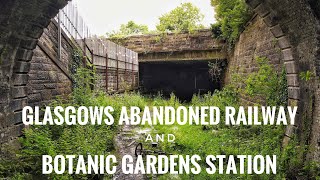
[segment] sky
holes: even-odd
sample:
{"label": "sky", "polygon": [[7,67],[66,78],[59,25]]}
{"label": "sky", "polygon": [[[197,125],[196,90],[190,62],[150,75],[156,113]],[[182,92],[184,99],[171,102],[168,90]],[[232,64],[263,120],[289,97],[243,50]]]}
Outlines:
{"label": "sky", "polygon": [[158,19],[161,15],[171,11],[182,3],[187,2],[191,2],[200,9],[201,13],[205,15],[205,17],[202,24],[208,27],[211,24],[215,22],[214,16],[214,12],[213,8],[210,4],[210,0],[75,0],[72,2],[76,3],[79,12],[94,34],[100,35],[104,35],[108,32],[119,29],[121,24],[124,24],[131,20],[132,20],[139,24],[144,24],[148,26],[150,30],[154,30],[159,21]]}

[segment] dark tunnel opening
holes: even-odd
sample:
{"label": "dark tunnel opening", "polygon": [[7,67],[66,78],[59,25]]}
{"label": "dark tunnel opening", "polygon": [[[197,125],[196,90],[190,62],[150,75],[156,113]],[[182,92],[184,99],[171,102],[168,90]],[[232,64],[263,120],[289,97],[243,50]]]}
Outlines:
{"label": "dark tunnel opening", "polygon": [[165,97],[170,97],[171,92],[172,94],[173,92],[180,101],[191,101],[193,94],[205,94],[209,92],[213,92],[217,89],[221,89],[222,84],[221,82],[223,78],[223,72],[220,77],[212,77],[209,71],[209,62],[214,62],[218,64],[219,68],[224,69],[226,65],[225,61],[217,60],[212,61],[204,60],[187,60],[185,61],[158,61],[140,62],[139,65],[140,74],[139,81],[140,79],[141,90],[144,94],[155,95],[160,93]]}

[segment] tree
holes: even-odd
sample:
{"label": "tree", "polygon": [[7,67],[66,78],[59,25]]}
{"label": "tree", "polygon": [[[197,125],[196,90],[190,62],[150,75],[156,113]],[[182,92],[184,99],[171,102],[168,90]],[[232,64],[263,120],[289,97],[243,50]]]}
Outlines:
{"label": "tree", "polygon": [[158,31],[164,32],[166,31],[171,32],[190,31],[194,31],[192,30],[203,28],[203,24],[202,26],[201,23],[202,19],[203,21],[204,15],[200,13],[200,9],[195,6],[191,3],[182,3],[182,4],[168,13],[165,14],[160,17],[159,18],[160,22],[156,27]]}
{"label": "tree", "polygon": [[129,21],[127,24],[123,24],[121,25],[119,30],[118,31],[114,31],[111,33],[107,33],[107,36],[110,38],[119,38],[131,35],[137,35],[146,34],[148,31],[149,33],[148,26],[139,24],[137,24],[133,21]]}
{"label": "tree", "polygon": [[218,26],[219,27],[220,27],[221,32],[221,36],[225,39],[231,44],[234,44],[241,32],[245,27],[245,24],[248,22],[252,15],[252,11],[249,9],[244,0],[211,0],[211,4],[215,9],[216,14],[216,18],[218,22],[217,24],[212,26],[213,27],[213,31],[218,32],[219,32]]}

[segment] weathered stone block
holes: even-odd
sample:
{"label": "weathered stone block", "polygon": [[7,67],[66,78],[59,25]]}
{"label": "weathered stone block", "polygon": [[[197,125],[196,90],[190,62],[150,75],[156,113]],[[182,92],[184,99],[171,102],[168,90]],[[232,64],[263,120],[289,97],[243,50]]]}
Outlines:
{"label": "weathered stone block", "polygon": [[271,27],[277,25],[277,17],[275,13],[271,12],[268,14],[268,15],[263,18],[263,19],[267,26]]}
{"label": "weathered stone block", "polygon": [[284,63],[285,65],[286,71],[288,74],[292,74],[296,73],[297,74],[298,73],[298,69],[296,65],[295,61],[288,61]]}
{"label": "weathered stone block", "polygon": [[261,4],[257,6],[254,10],[259,16],[264,17],[270,12],[268,8],[263,4]]}
{"label": "weathered stone block", "polygon": [[30,64],[31,66],[30,62],[15,61],[15,65],[14,66],[13,71],[17,73],[25,73],[29,72],[30,68]]}
{"label": "weathered stone block", "polygon": [[10,108],[12,111],[16,111],[24,109],[22,108],[26,106],[27,106],[27,98],[24,98],[20,99],[16,99],[11,101],[10,104]]}
{"label": "weathered stone block", "polygon": [[48,72],[44,71],[41,71],[37,73],[37,80],[49,80],[50,79],[49,76]]}
{"label": "weathered stone block", "polygon": [[282,49],[283,59],[285,61],[293,61],[294,60],[292,50],[290,49],[284,49],[283,51]]}
{"label": "weathered stone block", "polygon": [[278,39],[278,41],[279,45],[281,49],[285,49],[290,48],[290,43],[287,37],[284,36]]}
{"label": "weathered stone block", "polygon": [[276,25],[270,28],[271,31],[273,35],[277,38],[282,37],[280,36],[284,36],[284,34],[282,30],[282,29],[279,24],[277,25]]}
{"label": "weathered stone block", "polygon": [[51,100],[52,99],[52,95],[50,90],[45,90],[41,92],[42,99],[45,100]]}
{"label": "weathered stone block", "polygon": [[33,55],[33,51],[21,48],[19,48],[16,54],[16,58],[17,60],[21,60],[30,61]]}
{"label": "weathered stone block", "polygon": [[25,37],[25,39],[21,41],[21,43],[20,47],[30,50],[36,49],[35,48],[38,42],[38,39],[34,39]]}
{"label": "weathered stone block", "polygon": [[300,88],[298,87],[288,87],[288,97],[295,100],[299,100],[300,98]]}
{"label": "weathered stone block", "polygon": [[28,75],[26,74],[14,74],[13,77],[13,84],[16,85],[26,85],[28,81]]}
{"label": "weathered stone block", "polygon": [[298,87],[299,85],[299,79],[298,74],[287,74],[287,80],[288,86]]}
{"label": "weathered stone block", "polygon": [[28,30],[27,28],[24,34],[28,37],[38,39],[40,37],[44,30],[43,28],[35,25],[31,27],[30,26]]}
{"label": "weathered stone block", "polygon": [[15,124],[19,124],[22,123],[22,111],[18,112],[16,112],[14,113],[14,117],[11,122],[11,125]]}
{"label": "weathered stone block", "polygon": [[19,98],[26,97],[27,95],[27,87],[25,86],[21,86],[23,87],[13,87],[12,90],[12,94],[13,98]]}
{"label": "weathered stone block", "polygon": [[287,126],[285,134],[287,137],[293,138],[297,131],[297,127],[293,125],[288,125],[290,126]]}
{"label": "weathered stone block", "polygon": [[29,94],[28,97],[28,102],[31,103],[40,102],[42,99],[42,97],[40,93],[35,93],[37,94]]}
{"label": "weathered stone block", "polygon": [[47,89],[55,89],[56,88],[56,84],[46,84],[43,86]]}
{"label": "weathered stone block", "polygon": [[253,9],[257,7],[261,2],[261,0],[246,0],[246,3]]}

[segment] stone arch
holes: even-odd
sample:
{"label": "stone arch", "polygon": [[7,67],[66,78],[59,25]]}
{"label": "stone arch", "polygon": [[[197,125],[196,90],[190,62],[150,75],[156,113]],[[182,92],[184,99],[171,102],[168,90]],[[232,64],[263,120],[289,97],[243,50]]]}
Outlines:
{"label": "stone arch", "polygon": [[[288,90],[289,105],[298,105],[298,115],[296,118],[296,125],[287,127],[284,140],[284,144],[288,143],[289,139],[296,135],[302,145],[309,144],[316,150],[308,155],[312,159],[319,160],[320,154],[320,125],[319,121],[320,99],[319,81],[320,63],[320,32],[319,13],[320,5],[318,1],[314,0],[299,0],[295,1],[285,0],[281,1],[271,0],[246,0],[246,2],[253,10],[257,14],[261,17],[272,33],[277,40],[280,47],[287,74]],[[309,82],[299,79],[299,73],[310,71],[317,77]]]}
{"label": "stone arch", "polygon": [[[265,2],[257,0],[247,0],[246,2],[253,10],[256,14],[262,18],[264,22],[270,29],[272,33],[277,40],[280,48],[281,48],[281,52],[285,66],[286,74],[287,72],[288,91],[288,95],[289,105],[295,105],[299,102],[300,98],[299,74],[298,65],[295,60],[292,53],[292,48],[291,44],[286,35],[283,31],[281,26],[279,22],[277,22],[277,17],[276,13],[267,6]],[[293,130],[297,128],[296,126],[287,128],[286,137],[290,137],[294,134]],[[285,138],[286,143],[288,139]]]}
{"label": "stone arch", "polygon": [[38,0],[32,0],[24,1],[14,0],[10,1],[2,0],[0,2],[0,62],[0,95],[0,144],[20,135],[24,126],[21,122],[21,110],[27,103],[27,89],[26,85],[28,81],[28,74],[30,67],[30,61],[33,55],[33,51],[37,44],[38,40],[43,33],[43,29],[47,27],[50,21],[58,12],[62,8],[67,4],[67,0],[50,0],[46,1]]}

